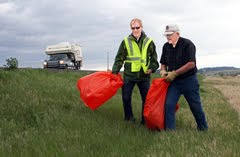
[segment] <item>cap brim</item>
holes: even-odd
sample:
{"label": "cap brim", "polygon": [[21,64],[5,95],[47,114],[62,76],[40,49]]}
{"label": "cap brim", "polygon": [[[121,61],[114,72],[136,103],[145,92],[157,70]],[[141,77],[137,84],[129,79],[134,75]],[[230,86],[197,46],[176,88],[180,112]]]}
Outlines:
{"label": "cap brim", "polygon": [[170,35],[174,33],[175,32],[169,32],[171,31],[167,32],[164,32],[164,35]]}

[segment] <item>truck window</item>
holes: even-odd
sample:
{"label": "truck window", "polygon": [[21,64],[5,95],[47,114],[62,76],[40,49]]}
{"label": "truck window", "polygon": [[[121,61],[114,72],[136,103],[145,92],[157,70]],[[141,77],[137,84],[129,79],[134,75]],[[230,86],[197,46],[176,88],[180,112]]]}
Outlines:
{"label": "truck window", "polygon": [[68,58],[66,54],[52,54],[51,56],[50,54],[50,59],[49,60],[51,61],[64,59],[68,59]]}

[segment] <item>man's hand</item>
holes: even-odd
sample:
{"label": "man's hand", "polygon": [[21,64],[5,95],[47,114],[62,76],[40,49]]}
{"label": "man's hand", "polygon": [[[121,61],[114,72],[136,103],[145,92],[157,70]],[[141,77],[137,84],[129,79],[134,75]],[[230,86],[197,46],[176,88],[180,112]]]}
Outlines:
{"label": "man's hand", "polygon": [[167,70],[160,70],[160,73],[161,77],[166,78],[166,76],[169,74],[165,71]]}
{"label": "man's hand", "polygon": [[152,73],[152,69],[148,69],[145,73],[146,74],[151,74]]}
{"label": "man's hand", "polygon": [[178,75],[175,71],[170,71],[172,72],[168,72],[167,76],[165,78],[167,82],[170,82],[174,80]]}

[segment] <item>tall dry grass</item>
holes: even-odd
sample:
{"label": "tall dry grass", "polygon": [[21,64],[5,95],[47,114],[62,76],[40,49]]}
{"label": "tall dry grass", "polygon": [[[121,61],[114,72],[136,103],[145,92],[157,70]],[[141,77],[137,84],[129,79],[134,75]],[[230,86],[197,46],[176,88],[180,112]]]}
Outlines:
{"label": "tall dry grass", "polygon": [[210,83],[224,95],[235,110],[237,110],[237,111],[239,115],[239,119],[240,117],[240,82],[240,77],[238,76],[234,77],[228,76],[221,77],[213,76],[208,76],[203,80],[209,83]]}

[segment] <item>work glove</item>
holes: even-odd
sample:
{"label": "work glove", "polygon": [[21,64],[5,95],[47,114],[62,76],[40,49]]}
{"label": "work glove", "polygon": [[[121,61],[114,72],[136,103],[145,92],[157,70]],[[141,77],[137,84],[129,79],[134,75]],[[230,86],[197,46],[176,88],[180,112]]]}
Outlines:
{"label": "work glove", "polygon": [[170,82],[174,80],[178,75],[175,71],[170,71],[172,72],[168,72],[167,76],[165,78],[167,82]]}
{"label": "work glove", "polygon": [[167,74],[166,70],[160,70],[160,73],[161,77],[166,78],[166,77],[168,73]]}

